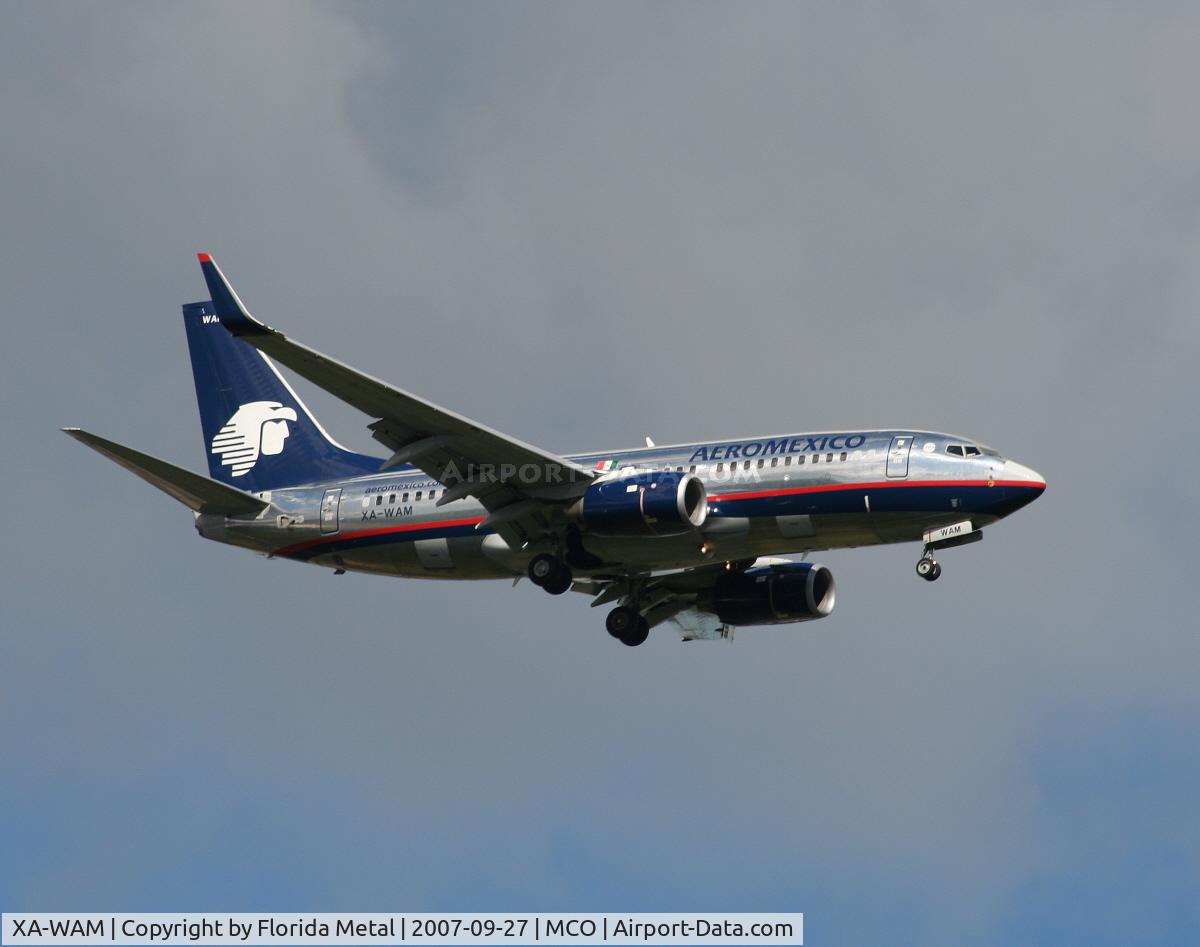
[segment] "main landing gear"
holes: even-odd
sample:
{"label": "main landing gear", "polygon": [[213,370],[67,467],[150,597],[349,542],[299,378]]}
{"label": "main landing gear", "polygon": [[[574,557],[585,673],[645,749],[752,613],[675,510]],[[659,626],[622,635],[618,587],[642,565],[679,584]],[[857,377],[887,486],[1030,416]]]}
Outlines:
{"label": "main landing gear", "polygon": [[572,571],[568,565],[560,559],[552,555],[546,554],[539,554],[533,558],[528,567],[528,576],[533,583],[553,595],[560,595],[567,591],[571,586],[573,579]]}
{"label": "main landing gear", "polygon": [[[572,586],[573,576],[570,566],[559,557],[543,552],[532,559],[528,567],[528,576],[533,583],[553,595],[560,595]],[[627,646],[634,647],[643,644],[649,636],[650,624],[637,608],[627,605],[617,605],[606,617],[606,627],[609,634]]]}
{"label": "main landing gear", "polygon": [[926,580],[931,582],[937,580],[940,576],[942,572],[940,564],[933,558],[930,550],[927,548],[922,557],[918,562],[916,566],[917,574]]}
{"label": "main landing gear", "polygon": [[622,605],[613,609],[606,618],[606,627],[610,635],[628,646],[633,647],[640,645],[647,640],[650,629],[648,621],[634,608]]}

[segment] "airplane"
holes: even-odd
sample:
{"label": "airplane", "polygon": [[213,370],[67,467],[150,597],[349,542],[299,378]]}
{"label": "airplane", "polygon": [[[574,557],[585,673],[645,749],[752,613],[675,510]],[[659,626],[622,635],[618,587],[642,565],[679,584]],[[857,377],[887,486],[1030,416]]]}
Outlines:
{"label": "airplane", "polygon": [[[851,430],[758,436],[658,446],[647,436],[645,446],[564,456],[538,448],[388,384],[294,341],[251,315],[209,253],[197,255],[211,299],[182,306],[210,477],[200,475],[77,428],[62,430],[192,509],[196,530],[207,539],[334,570],[437,579],[523,579],[555,596],[571,590],[592,596],[592,607],[610,605],[605,629],[626,646],[641,645],[654,627],[670,621],[685,641],[729,639],[737,627],[803,622],[828,617],[836,603],[836,583],[826,565],[787,557],[867,545],[922,542],[916,573],[931,583],[942,574],[934,552],[982,540],[982,530],[1039,498],[1047,483],[1037,472],[970,438],[912,429]],[[332,439],[276,368],[277,362],[374,419],[368,429],[391,453],[384,459],[348,450]]]}

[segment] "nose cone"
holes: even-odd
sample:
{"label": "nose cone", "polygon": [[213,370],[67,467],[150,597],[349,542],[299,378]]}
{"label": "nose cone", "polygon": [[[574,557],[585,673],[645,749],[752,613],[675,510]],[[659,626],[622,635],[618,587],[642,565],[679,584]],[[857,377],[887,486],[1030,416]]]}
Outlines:
{"label": "nose cone", "polygon": [[1007,516],[1032,502],[1042,494],[1046,485],[1045,479],[1033,469],[1013,461],[1006,461],[1002,473],[1002,478],[998,484],[999,494],[993,508],[994,514],[1001,517]]}
{"label": "nose cone", "polygon": [[1005,481],[1015,486],[1037,489],[1038,493],[1045,489],[1046,483],[1045,479],[1031,468],[1008,459],[1005,463],[1003,474]]}

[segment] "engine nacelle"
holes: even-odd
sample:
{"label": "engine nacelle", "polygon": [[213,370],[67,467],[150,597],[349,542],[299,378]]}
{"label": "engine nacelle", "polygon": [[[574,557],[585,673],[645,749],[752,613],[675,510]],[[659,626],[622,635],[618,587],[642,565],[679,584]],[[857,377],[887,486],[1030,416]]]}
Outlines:
{"label": "engine nacelle", "polygon": [[785,563],[751,568],[743,572],[733,572],[720,577],[714,587],[711,609],[723,623],[739,626],[775,624],[814,620],[828,616],[834,610],[836,599],[836,585],[831,571],[823,565],[808,563]]}
{"label": "engine nacelle", "polygon": [[570,512],[590,530],[600,534],[620,536],[641,535],[672,535],[694,530],[703,524],[707,515],[707,493],[702,481],[692,474],[673,471],[632,472],[627,476],[598,481],[590,486]]}

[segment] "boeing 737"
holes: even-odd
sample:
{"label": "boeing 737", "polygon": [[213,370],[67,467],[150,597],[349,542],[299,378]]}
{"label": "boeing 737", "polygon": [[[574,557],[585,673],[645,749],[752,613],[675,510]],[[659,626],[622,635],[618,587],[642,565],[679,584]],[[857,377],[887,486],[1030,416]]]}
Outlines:
{"label": "boeing 737", "polygon": [[[980,540],[984,529],[1041,496],[1046,481],[1033,470],[969,438],[907,429],[787,433],[657,446],[560,456],[519,440],[344,365],[253,318],[209,254],[198,256],[211,300],[182,306],[210,476],[205,477],[74,427],[64,431],[189,507],[201,537],[335,570],[420,578],[528,580],[552,595],[572,590],[590,595],[592,606],[609,605],[606,630],[627,646],[642,644],[654,626],[671,621],[685,640],[729,638],[734,627],[800,622],[827,617],[835,608],[835,581],[825,565],[786,558],[819,550],[919,541],[924,548],[915,571],[930,582],[942,574],[935,551]],[[279,372],[276,361],[372,418],[368,429],[390,454],[379,458],[351,451],[334,442]]]}

